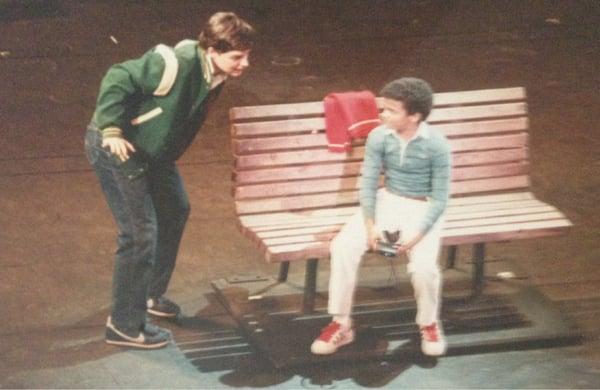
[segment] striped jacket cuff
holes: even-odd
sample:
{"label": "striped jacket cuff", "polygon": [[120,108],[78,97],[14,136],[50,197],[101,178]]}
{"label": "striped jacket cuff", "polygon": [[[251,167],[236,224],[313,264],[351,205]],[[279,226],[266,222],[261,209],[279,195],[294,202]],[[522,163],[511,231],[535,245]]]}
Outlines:
{"label": "striped jacket cuff", "polygon": [[110,138],[114,137],[123,138],[122,131],[120,128],[116,127],[107,127],[101,131],[102,133],[103,138]]}

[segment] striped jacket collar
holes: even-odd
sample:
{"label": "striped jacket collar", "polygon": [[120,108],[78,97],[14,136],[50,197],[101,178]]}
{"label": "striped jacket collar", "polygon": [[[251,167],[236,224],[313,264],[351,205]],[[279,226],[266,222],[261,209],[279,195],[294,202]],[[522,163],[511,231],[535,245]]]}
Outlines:
{"label": "striped jacket collar", "polygon": [[227,76],[220,74],[216,74],[215,68],[213,63],[211,59],[205,51],[198,45],[199,55],[202,61],[202,68],[204,77],[210,89],[214,88],[226,80]]}

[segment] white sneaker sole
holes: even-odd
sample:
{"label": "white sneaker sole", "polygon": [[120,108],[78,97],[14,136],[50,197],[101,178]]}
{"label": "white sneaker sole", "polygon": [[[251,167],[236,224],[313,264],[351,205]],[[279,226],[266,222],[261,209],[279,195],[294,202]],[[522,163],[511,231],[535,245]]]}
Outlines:
{"label": "white sneaker sole", "polygon": [[119,346],[131,347],[143,349],[156,349],[161,348],[165,346],[169,343],[169,339],[163,342],[154,344],[142,344],[123,340],[123,341],[110,340],[106,339],[104,340],[107,344]]}
{"label": "white sneaker sole", "polygon": [[148,313],[158,317],[167,318],[172,318],[177,317],[178,314],[172,314],[161,312],[155,311],[151,309],[147,309],[147,311]]}
{"label": "white sneaker sole", "polygon": [[315,343],[314,342],[311,346],[311,351],[313,354],[320,355],[328,355],[332,354],[336,352],[342,347],[346,345],[351,344],[354,340],[354,332],[352,332],[350,336],[345,340],[341,343],[337,345],[335,349],[331,350],[319,350],[318,347],[314,348]]}

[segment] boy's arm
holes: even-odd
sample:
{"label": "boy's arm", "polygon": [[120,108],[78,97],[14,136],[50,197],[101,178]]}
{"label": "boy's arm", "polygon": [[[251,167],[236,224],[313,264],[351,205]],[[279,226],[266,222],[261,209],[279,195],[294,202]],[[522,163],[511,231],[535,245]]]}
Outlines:
{"label": "boy's arm", "polygon": [[447,140],[443,139],[443,141],[436,145],[432,159],[432,176],[431,180],[432,186],[432,194],[428,209],[418,229],[417,234],[406,241],[398,248],[398,253],[407,252],[423,238],[443,213],[448,203],[449,195],[451,172],[451,155],[449,145]]}
{"label": "boy's arm", "polygon": [[383,139],[381,133],[373,130],[367,139],[364,159],[361,171],[361,179],[359,195],[360,203],[363,213],[369,247],[374,250],[378,234],[375,228],[375,215],[376,197],[381,171],[383,164]]}

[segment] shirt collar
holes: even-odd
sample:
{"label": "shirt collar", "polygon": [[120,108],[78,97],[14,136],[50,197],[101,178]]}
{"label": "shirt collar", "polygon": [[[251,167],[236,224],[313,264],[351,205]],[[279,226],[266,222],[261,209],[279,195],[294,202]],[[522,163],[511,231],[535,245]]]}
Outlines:
{"label": "shirt collar", "polygon": [[205,59],[208,66],[209,74],[210,72],[210,78],[206,81],[209,83],[211,91],[213,89],[223,82],[227,79],[227,76],[221,73],[217,74],[216,73],[215,67],[212,60],[209,55],[205,52]]}
{"label": "shirt collar", "polygon": [[[413,138],[411,139],[417,139],[415,138],[421,137],[427,139],[430,137],[430,131],[428,123],[424,121],[422,121],[419,125],[415,134]],[[397,135],[397,134],[395,130],[390,128],[386,128],[385,134],[388,135]]]}

